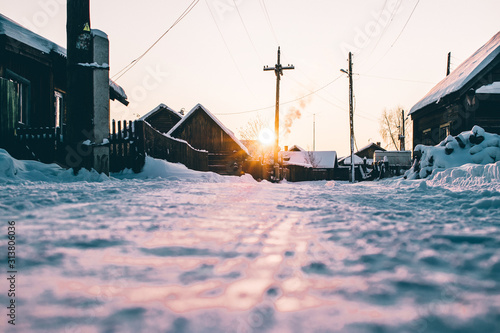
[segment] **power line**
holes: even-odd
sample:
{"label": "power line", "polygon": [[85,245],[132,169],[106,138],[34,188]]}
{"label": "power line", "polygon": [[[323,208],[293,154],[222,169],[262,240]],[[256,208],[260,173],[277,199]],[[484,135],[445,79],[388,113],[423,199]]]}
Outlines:
{"label": "power line", "polygon": [[233,0],[233,2],[239,17],[241,21],[247,36],[255,52],[261,63],[263,63],[263,59],[261,58],[253,41],[245,24],[241,14],[235,0]]}
{"label": "power line", "polygon": [[[322,90],[330,85],[343,76],[341,75],[337,76],[334,80],[319,88],[311,92],[293,100],[292,100],[278,104],[281,105],[285,105],[298,101],[314,94],[321,90]],[[216,115],[232,115],[249,113],[256,112],[264,110],[275,107],[275,105],[271,105],[271,106],[250,110],[238,112],[226,113],[216,113]]]}
{"label": "power line", "polygon": [[368,71],[369,72],[383,59],[384,59],[387,54],[388,54],[399,38],[402,34],[410,20],[412,16],[420,1],[421,0],[417,0],[417,2],[412,11],[405,24],[395,40],[394,41],[384,54]]}
{"label": "power line", "polygon": [[392,48],[404,31],[409,22],[413,15],[420,1],[421,0],[417,0],[417,1],[411,13],[406,22],[401,31],[394,42],[392,43],[391,48]]}
{"label": "power line", "polygon": [[119,79],[139,62],[157,43],[174,27],[186,16],[187,16],[192,9],[199,3],[199,0],[193,0],[190,4],[179,17],[150,47],[142,54],[128,65],[126,66],[112,77],[112,79],[116,81]]}
{"label": "power line", "polygon": [[278,46],[279,44],[279,42],[276,34],[271,22],[270,18],[265,2],[265,0],[260,0],[259,2],[263,10],[267,20],[267,22],[273,35]]}
{"label": "power line", "polygon": [[231,51],[225,39],[214,15],[207,1],[208,0],[204,0],[208,8],[212,18],[223,41],[224,44],[234,64],[242,80],[249,91],[252,95],[254,95],[243,75]]}

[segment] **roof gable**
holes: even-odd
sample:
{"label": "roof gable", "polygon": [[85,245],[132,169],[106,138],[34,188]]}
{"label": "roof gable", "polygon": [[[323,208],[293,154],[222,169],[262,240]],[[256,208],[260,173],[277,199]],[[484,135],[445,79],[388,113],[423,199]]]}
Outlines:
{"label": "roof gable", "polygon": [[201,104],[198,104],[193,108],[166,134],[171,137],[173,133],[193,116],[196,111],[199,110],[203,111],[206,114],[229,136],[239,147],[249,155],[248,149],[237,139],[233,132],[226,127],[207,109]]}
{"label": "roof gable", "polygon": [[466,60],[428,92],[426,96],[413,106],[409,114],[412,114],[433,103],[439,103],[441,99],[451,94],[469,89],[471,84],[486,70],[500,63],[500,31]]}
{"label": "roof gable", "polygon": [[140,116],[140,120],[146,120],[161,111],[166,110],[180,120],[182,117],[181,115],[166,105],[162,103],[149,112],[141,117]]}

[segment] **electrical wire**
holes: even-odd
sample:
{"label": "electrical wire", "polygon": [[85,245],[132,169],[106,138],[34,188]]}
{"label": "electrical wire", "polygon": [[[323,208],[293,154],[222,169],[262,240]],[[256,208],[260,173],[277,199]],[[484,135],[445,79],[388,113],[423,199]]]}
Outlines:
{"label": "electrical wire", "polygon": [[233,2],[239,17],[241,22],[243,26],[247,36],[255,52],[261,63],[263,63],[263,60],[260,55],[253,41],[245,24],[239,9],[237,4],[235,0],[233,0]]}
{"label": "electrical wire", "polygon": [[380,63],[380,61],[384,59],[387,54],[392,50],[392,48],[400,37],[405,29],[417,7],[420,1],[421,0],[417,0],[417,2],[412,11],[405,24],[395,40],[387,50],[384,54],[367,72],[369,72]]}
{"label": "electrical wire", "polygon": [[215,24],[223,42],[240,76],[245,85],[251,94],[255,97],[254,93],[253,92],[245,79],[233,55],[228,45],[213,13],[207,1],[208,0],[204,0],[208,8],[212,18]]}
{"label": "electrical wire", "polygon": [[421,0],[417,0],[417,1],[411,13],[406,22],[401,31],[394,42],[392,43],[391,48],[392,48],[404,31],[409,22],[413,15],[420,1]]}
{"label": "electrical wire", "polygon": [[199,0],[193,0],[190,4],[171,26],[141,55],[130,63],[130,64],[126,66],[112,77],[113,80],[116,81],[118,80],[138,63],[162,38],[174,27],[186,16],[187,16],[192,9],[199,3]]}
{"label": "electrical wire", "polygon": [[[287,101],[279,104],[280,106],[289,104],[300,100],[312,95],[334,83],[336,81],[342,77],[342,74],[341,74],[333,80],[328,83],[325,85],[311,92],[293,100]],[[216,115],[233,115],[249,113],[260,111],[268,109],[275,107],[274,103],[273,105],[270,106],[257,109],[250,110],[237,112],[227,113],[216,113]]]}
{"label": "electrical wire", "polygon": [[272,24],[270,18],[267,8],[266,3],[265,5],[265,0],[260,0],[259,2],[264,12],[268,24],[273,35],[277,45],[279,45],[279,42],[276,34]]}

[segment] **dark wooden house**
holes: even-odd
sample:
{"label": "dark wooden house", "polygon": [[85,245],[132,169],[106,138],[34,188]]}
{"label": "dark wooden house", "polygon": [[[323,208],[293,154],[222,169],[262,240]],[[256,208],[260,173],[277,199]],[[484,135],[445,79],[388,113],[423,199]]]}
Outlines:
{"label": "dark wooden house", "polygon": [[189,112],[169,131],[167,135],[187,142],[194,148],[208,151],[209,155],[209,159],[208,164],[209,170],[222,174],[231,174],[240,175],[242,172],[242,166],[249,154],[247,149],[236,137],[233,132],[224,126],[213,114],[200,104],[198,104]]}
{"label": "dark wooden house", "polygon": [[409,111],[413,121],[413,148],[418,144],[435,145],[450,135],[454,136],[464,131],[470,130],[475,124],[483,127],[486,131],[500,134],[500,92],[498,88],[500,80],[500,31],[485,44],[434,87]]}
{"label": "dark wooden house", "polygon": [[150,124],[150,125],[161,133],[167,133],[182,119],[182,115],[170,108],[164,104],[160,104],[154,109],[139,119],[145,121]]}
{"label": "dark wooden house", "polygon": [[306,151],[298,146],[292,146],[290,150],[280,152],[280,158],[282,162],[284,170],[284,178],[293,182],[302,181],[325,180],[331,180],[335,179],[336,173],[338,166],[337,155],[335,151]]}
{"label": "dark wooden house", "polygon": [[385,149],[381,147],[379,142],[375,143],[370,143],[364,147],[358,150],[355,154],[362,159],[366,158],[368,160],[373,160],[375,150],[376,151],[386,151]]}
{"label": "dark wooden house", "polygon": [[[65,103],[66,81],[66,49],[41,36],[36,34],[1,14],[0,15],[0,148],[7,148],[12,155],[19,151],[15,141],[17,128],[43,128],[42,136],[54,135],[55,129],[64,127],[66,119]],[[110,99],[116,99],[127,105],[126,96],[122,88],[110,80]]]}

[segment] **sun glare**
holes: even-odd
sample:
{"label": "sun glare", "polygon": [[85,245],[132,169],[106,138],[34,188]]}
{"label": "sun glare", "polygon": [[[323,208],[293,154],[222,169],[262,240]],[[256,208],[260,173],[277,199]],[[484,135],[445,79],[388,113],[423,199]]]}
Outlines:
{"label": "sun glare", "polygon": [[259,134],[258,139],[261,144],[265,146],[270,145],[274,142],[275,136],[273,131],[268,128],[265,128],[261,130]]}

